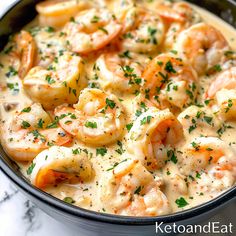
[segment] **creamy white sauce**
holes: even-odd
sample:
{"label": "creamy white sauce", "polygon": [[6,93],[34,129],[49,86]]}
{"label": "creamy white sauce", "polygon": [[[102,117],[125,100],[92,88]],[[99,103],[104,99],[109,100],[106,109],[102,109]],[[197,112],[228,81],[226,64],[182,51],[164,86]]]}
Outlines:
{"label": "creamy white sauce", "polygon": [[[54,196],[62,200],[66,197],[72,197],[75,201],[75,205],[96,211],[106,211],[102,208],[98,197],[100,181],[105,172],[116,163],[122,161],[121,156],[115,151],[121,147],[115,143],[106,147],[108,152],[103,156],[96,154],[96,148],[87,145],[78,140],[74,140],[73,149],[79,147],[87,150],[91,162],[96,173],[93,179],[89,182],[74,185],[64,184],[46,188],[45,191]],[[161,178],[163,182],[161,189],[167,197],[174,212],[181,210],[176,203],[177,198],[184,197],[188,204],[185,208],[190,208],[212,199],[219,194],[226,190],[222,188],[220,191],[209,193],[197,189],[197,185],[196,181],[192,183],[189,181],[187,192],[181,192],[182,185],[185,185],[185,180],[186,176],[181,175],[177,164],[172,162],[168,162],[165,167],[154,172],[153,175]],[[2,126],[10,120],[15,110],[20,110],[33,104],[22,88],[21,81],[14,73],[9,78],[5,75],[9,72],[9,64],[15,68],[19,68],[19,61],[16,57],[13,61],[7,54],[1,53],[0,58],[0,62],[3,66],[0,70],[0,121]],[[229,43],[232,50],[236,50],[236,33],[235,29],[211,13],[194,5],[192,6],[202,17],[204,21],[212,25],[221,31]],[[205,127],[199,127],[190,134],[185,131],[185,138],[176,148],[181,151],[186,143],[191,142],[192,138],[213,133],[217,136],[217,128]],[[222,134],[221,139],[223,140],[236,150],[235,138],[236,136],[236,121],[231,121],[226,123],[234,128],[226,129]],[[132,102],[135,96],[122,94],[116,91],[116,95],[121,98],[127,114],[126,121],[127,124],[131,122],[131,118],[133,114],[133,106]],[[92,58],[85,58],[86,68],[88,79],[94,76],[92,69],[94,62],[93,56]],[[208,77],[204,76],[200,78],[200,86],[205,90],[214,79],[215,75]],[[30,164],[23,163],[18,163],[23,173],[27,176],[26,171]],[[153,9],[157,1],[145,1],[144,5],[148,8]],[[7,103],[12,103],[14,108],[10,111],[6,111],[4,107]],[[142,55],[137,60],[142,62],[149,59]],[[126,150],[126,140],[122,139],[123,148]],[[177,182],[175,176],[178,174],[183,177]],[[37,20],[28,26],[37,25]],[[199,103],[203,103],[205,99],[199,99]],[[1,139],[4,139],[4,133],[1,133]],[[14,91],[19,87],[20,92]],[[124,136],[127,132],[125,129]],[[112,3],[108,6],[112,7]],[[19,86],[17,88],[17,82]]]}

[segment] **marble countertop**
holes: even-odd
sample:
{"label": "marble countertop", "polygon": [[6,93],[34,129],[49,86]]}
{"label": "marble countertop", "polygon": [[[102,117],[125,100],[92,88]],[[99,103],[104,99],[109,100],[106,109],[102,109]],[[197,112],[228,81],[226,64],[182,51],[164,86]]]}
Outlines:
{"label": "marble countertop", "polygon": [[[22,194],[17,190],[3,174],[0,169],[0,236],[43,236],[51,235],[64,236],[82,236],[78,229],[73,229],[55,220],[46,214],[38,208],[32,203]],[[222,213],[213,217],[213,219],[208,220],[214,221],[218,221],[222,224],[228,224],[231,222],[236,226],[236,217],[235,213],[236,209],[236,202],[229,207],[224,209]],[[6,6],[15,1],[13,0],[7,0],[9,1],[0,0],[0,16]]]}
{"label": "marble countertop", "polygon": [[58,222],[51,217],[47,215],[27,199],[23,194],[19,192],[16,188],[5,176],[0,169],[0,236],[43,236],[51,235],[64,236],[83,236],[77,231],[79,230],[74,230],[69,227],[62,224]]}

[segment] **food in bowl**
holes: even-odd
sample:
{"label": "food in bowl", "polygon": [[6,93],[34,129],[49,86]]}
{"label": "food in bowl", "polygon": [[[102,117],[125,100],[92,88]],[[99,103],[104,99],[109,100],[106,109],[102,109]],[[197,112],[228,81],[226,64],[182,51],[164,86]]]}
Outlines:
{"label": "food in bowl", "polygon": [[186,2],[172,1],[126,1],[122,0],[106,1],[89,1],[58,0],[39,2],[36,6],[38,14],[35,20],[11,37],[8,43],[0,55],[0,86],[1,144],[5,151],[20,167],[22,172],[34,186],[70,204],[95,211],[130,216],[153,216],[164,215],[190,208],[212,199],[233,186],[236,178],[236,147],[235,143],[236,127],[236,56],[235,30],[210,13]]}

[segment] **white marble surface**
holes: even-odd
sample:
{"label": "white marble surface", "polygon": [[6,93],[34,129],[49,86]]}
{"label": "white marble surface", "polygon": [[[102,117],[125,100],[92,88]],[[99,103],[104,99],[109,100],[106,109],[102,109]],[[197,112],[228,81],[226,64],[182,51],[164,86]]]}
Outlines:
{"label": "white marble surface", "polygon": [[[42,236],[52,235],[63,236],[83,236],[78,230],[73,229],[58,222],[44,213],[27,199],[27,198],[18,191],[0,171],[0,236]],[[230,206],[232,207],[225,208],[224,212],[218,215],[214,216],[214,218],[208,220],[213,220],[221,222],[223,224],[227,224],[231,221],[235,226],[234,235],[236,235],[236,202]],[[7,5],[12,3],[15,0],[0,0],[0,16],[3,10]]]}
{"label": "white marble surface", "polygon": [[29,201],[24,195],[17,190],[3,174],[0,169],[0,236],[45,236],[49,235],[66,236],[83,236],[77,231],[79,230],[74,230],[69,227],[62,224],[58,222],[46,214]]}

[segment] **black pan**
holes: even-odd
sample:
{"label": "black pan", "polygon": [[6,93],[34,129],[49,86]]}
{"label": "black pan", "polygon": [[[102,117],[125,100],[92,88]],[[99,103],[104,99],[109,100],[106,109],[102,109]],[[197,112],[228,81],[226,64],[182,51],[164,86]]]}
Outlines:
{"label": "black pan", "polygon": [[[55,198],[48,194],[32,186],[29,182],[20,172],[18,167],[4,152],[0,145],[0,168],[7,177],[31,200],[44,211],[56,219],[64,223],[69,224],[73,227],[79,227],[79,232],[83,235],[143,235],[155,235],[155,222],[167,224],[195,224],[204,220],[208,219],[212,216],[220,212],[225,205],[233,204],[231,203],[236,200],[236,186],[230,189],[218,197],[208,202],[188,210],[170,215],[157,217],[126,217],[94,212],[73,206]],[[0,51],[3,47],[8,39],[9,34],[16,32],[24,25],[32,20],[36,14],[34,7],[39,0],[18,0],[9,7],[0,19]],[[210,11],[223,19],[236,28],[236,2],[231,0],[191,0],[190,2],[194,3]]]}

